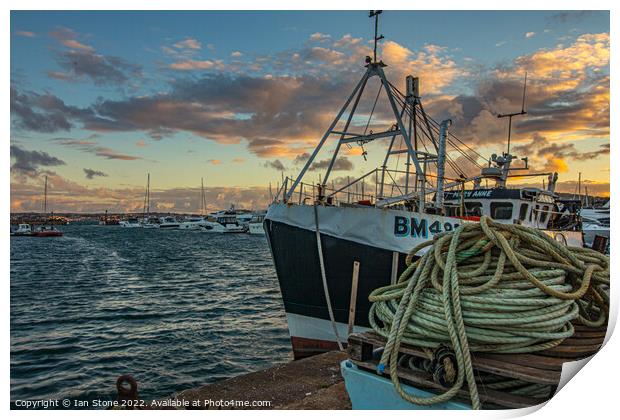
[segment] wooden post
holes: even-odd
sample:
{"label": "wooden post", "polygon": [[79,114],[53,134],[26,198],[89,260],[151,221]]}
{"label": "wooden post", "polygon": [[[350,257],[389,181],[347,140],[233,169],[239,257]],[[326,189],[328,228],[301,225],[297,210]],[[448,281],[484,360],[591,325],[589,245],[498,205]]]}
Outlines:
{"label": "wooden post", "polygon": [[395,251],[394,251],[392,255],[391,279],[391,281],[392,285],[396,284],[398,277],[398,271],[399,253]]}
{"label": "wooden post", "polygon": [[352,283],[350,301],[349,311],[348,328],[348,336],[353,332],[354,323],[355,321],[355,317],[357,294],[360,262],[354,260],[353,268]]}

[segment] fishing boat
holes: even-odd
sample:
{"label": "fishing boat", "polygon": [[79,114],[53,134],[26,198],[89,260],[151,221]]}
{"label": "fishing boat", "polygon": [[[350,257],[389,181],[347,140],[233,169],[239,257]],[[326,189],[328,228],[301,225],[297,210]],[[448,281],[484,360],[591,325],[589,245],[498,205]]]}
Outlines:
{"label": "fishing boat", "polygon": [[[385,62],[377,59],[377,27],[373,55],[365,58],[365,71],[327,129],[296,178],[284,180],[266,214],[264,224],[282,295],[295,359],[342,347],[347,335],[350,312],[354,313],[354,333],[368,329],[369,293],[377,288],[395,283],[405,268],[405,257],[413,248],[438,234],[477,220],[483,215],[489,215],[501,223],[535,226],[554,239],[573,246],[583,246],[582,232],[572,203],[562,201],[555,192],[558,173],[530,173],[527,158],[519,159],[510,152],[510,125],[507,151],[487,159],[451,133],[451,120],[436,121],[424,111],[418,76],[406,75],[403,92],[387,79]],[[380,166],[352,180],[329,183],[335,163],[343,150],[358,147],[364,160],[368,153],[364,146],[379,140],[388,147]],[[319,183],[304,182],[322,148],[334,151]],[[517,188],[507,185],[511,177],[522,178],[536,176],[548,179],[546,188]],[[357,115],[362,97],[374,99],[369,115]],[[373,112],[380,98],[389,114],[373,119]],[[478,169],[478,173],[466,175],[458,160]],[[352,279],[357,271],[357,296],[352,297]],[[525,94],[522,112],[502,115],[511,118],[525,114]],[[378,91],[362,96],[373,85]]]}

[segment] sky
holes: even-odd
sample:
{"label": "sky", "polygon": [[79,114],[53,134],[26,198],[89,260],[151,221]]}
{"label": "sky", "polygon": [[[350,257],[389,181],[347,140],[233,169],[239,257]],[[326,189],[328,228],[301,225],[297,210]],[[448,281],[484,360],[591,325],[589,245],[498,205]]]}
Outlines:
{"label": "sky", "polygon": [[[11,211],[41,211],[44,176],[49,176],[49,204],[55,212],[139,211],[142,207],[147,172],[151,177],[152,206],[160,211],[197,212],[200,207],[200,184],[203,177],[210,210],[225,208],[232,204],[254,210],[267,207],[270,182],[274,190],[282,175],[295,176],[364,71],[364,57],[372,52],[373,25],[366,12],[214,12],[208,11],[162,12],[52,12],[12,11],[11,20]],[[418,75],[424,109],[437,120],[452,118],[452,132],[485,157],[506,149],[507,121],[497,119],[497,113],[520,111],[523,76],[528,72],[527,115],[513,120],[511,153],[528,157],[533,170],[559,172],[558,191],[573,192],[580,171],[590,194],[609,195],[609,12],[507,11],[385,11],[380,18],[379,56],[387,65],[385,72],[393,84],[403,88],[406,74]],[[335,182],[364,173],[378,166],[386,143],[369,144],[365,160],[358,146],[346,150],[335,170]],[[394,122],[380,105],[371,122],[372,129],[384,130]],[[315,180],[334,145],[332,141],[307,176]],[[371,109],[360,108],[360,118],[353,121],[353,127],[363,129]]]}

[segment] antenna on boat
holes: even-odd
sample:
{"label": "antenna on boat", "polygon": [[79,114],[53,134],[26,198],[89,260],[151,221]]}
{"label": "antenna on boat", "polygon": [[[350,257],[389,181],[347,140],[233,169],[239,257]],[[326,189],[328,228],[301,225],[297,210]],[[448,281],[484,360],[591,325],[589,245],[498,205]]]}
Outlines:
{"label": "antenna on boat", "polygon": [[378,36],[378,20],[379,16],[382,12],[382,10],[372,10],[368,13],[370,18],[374,17],[375,19],[374,43],[373,58],[373,63],[377,63],[377,41],[378,41],[384,38],[384,36],[382,35]]}
{"label": "antenna on boat", "polygon": [[516,116],[526,115],[527,113],[525,110],[526,87],[527,83],[527,73],[526,71],[523,88],[522,103],[522,108],[520,112],[504,114],[500,114],[496,117],[501,118],[499,119],[509,117],[508,138],[507,149],[506,154],[508,155],[510,152],[511,132],[512,118]]}

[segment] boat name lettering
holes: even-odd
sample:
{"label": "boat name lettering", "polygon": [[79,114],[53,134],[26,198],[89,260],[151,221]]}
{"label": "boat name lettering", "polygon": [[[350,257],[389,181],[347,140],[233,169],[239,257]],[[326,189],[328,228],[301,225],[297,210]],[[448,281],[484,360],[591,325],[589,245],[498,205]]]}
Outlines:
{"label": "boat name lettering", "polygon": [[403,237],[407,236],[416,237],[428,238],[429,234],[434,235],[446,231],[451,231],[457,228],[460,225],[449,222],[431,221],[426,218],[395,216],[394,223],[394,232],[395,236]]}
{"label": "boat name lettering", "polygon": [[493,191],[492,189],[480,189],[478,190],[468,190],[463,192],[457,191],[451,191],[445,193],[445,199],[452,200],[461,198],[461,194],[465,198],[491,198]]}

